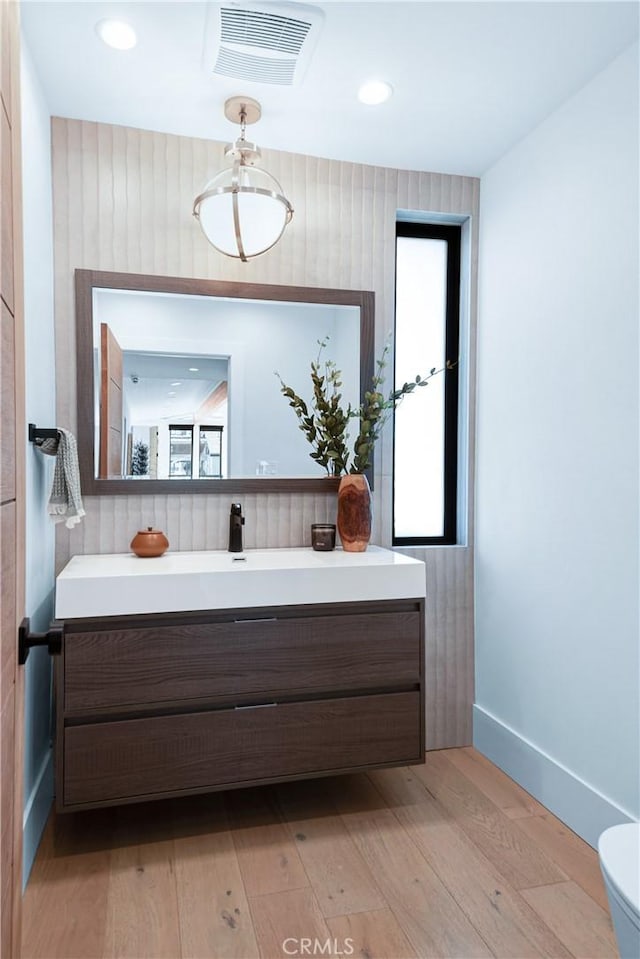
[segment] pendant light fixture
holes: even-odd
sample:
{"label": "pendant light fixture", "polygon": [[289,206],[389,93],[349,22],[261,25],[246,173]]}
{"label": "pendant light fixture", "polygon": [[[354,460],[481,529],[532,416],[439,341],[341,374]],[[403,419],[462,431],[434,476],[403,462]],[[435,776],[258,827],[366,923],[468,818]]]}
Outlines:
{"label": "pendant light fixture", "polygon": [[244,262],[265,252],[276,244],[293,215],[293,208],[286,198],[278,181],[271,174],[255,165],[261,158],[259,147],[245,139],[246,125],[260,120],[261,105],[253,98],[237,96],[226,100],[224,110],[227,119],[240,124],[240,137],[225,148],[225,157],[232,160],[232,165],[215,176],[194,201],[193,214],[198,220],[207,240],[219,251]]}

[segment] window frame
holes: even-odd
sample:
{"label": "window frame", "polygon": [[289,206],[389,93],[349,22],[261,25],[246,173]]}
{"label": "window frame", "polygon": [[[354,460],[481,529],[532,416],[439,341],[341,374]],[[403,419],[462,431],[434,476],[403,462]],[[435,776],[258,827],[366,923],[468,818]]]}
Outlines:
{"label": "window frame", "polygon": [[184,479],[187,474],[174,474],[171,472],[172,460],[171,443],[172,445],[172,431],[190,432],[191,436],[190,444],[190,468],[188,476],[189,480],[193,477],[194,461],[194,453],[193,449],[194,439],[194,424],[180,424],[168,423],[169,437],[169,466],[168,475],[169,479],[176,480]]}
{"label": "window frame", "polygon": [[393,547],[414,546],[455,545],[457,541],[458,522],[457,511],[458,506],[459,372],[462,225],[397,220],[395,235],[394,320],[394,355],[393,359],[394,379],[396,366],[395,345],[397,338],[397,242],[399,237],[409,237],[444,240],[447,244],[447,269],[445,327],[445,360],[455,365],[445,372],[444,399],[444,512],[443,533],[439,536],[396,536],[395,529],[396,441],[395,432],[395,409],[393,417],[392,510],[391,536]]}
{"label": "window frame", "polygon": [[[223,465],[222,456],[222,441],[224,425],[200,424],[198,428],[198,478],[202,478],[206,479],[213,478],[222,478],[222,469]],[[200,444],[202,441],[201,433],[209,433],[217,435],[220,448],[220,452],[211,455],[219,457],[219,472],[210,476],[200,477]]]}

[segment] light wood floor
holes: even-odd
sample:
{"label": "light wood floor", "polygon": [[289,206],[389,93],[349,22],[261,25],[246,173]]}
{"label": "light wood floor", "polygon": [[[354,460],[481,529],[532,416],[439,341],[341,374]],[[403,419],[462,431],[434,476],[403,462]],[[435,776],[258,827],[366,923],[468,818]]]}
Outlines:
{"label": "light wood floor", "polygon": [[479,753],[469,748],[428,753],[425,766],[387,770],[364,775],[308,781],[50,818],[25,896],[23,958],[159,957],[194,959],[280,959],[293,955],[346,956],[362,959],[399,959],[435,957],[613,957],[617,955],[596,853]]}

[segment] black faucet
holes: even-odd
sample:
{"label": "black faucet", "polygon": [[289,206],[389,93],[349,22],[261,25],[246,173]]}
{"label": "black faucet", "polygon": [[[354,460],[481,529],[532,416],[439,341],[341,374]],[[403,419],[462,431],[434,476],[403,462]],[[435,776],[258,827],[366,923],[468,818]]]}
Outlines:
{"label": "black faucet", "polygon": [[245,522],[242,512],[242,508],[240,503],[231,503],[228,552],[243,552],[243,533],[242,528]]}

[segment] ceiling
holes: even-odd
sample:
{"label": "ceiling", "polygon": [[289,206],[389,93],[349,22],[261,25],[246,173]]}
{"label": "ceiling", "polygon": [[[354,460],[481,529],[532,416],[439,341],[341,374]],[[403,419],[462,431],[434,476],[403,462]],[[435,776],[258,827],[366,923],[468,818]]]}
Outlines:
{"label": "ceiling", "polygon": [[[301,84],[287,87],[214,76],[210,65],[212,2],[130,2],[22,0],[22,20],[25,39],[52,114],[223,141],[234,139],[238,129],[223,117],[223,103],[230,95],[243,94],[260,100],[264,115],[249,134],[262,147],[377,165],[479,176],[498,158],[638,37],[638,6],[636,2],[456,2],[315,2],[324,15],[316,46]],[[95,33],[95,23],[106,16],[128,20],[138,34],[138,46],[127,52],[108,49]],[[394,96],[382,106],[362,106],[355,96],[361,81],[379,77],[393,84]]]}
{"label": "ceiling", "polygon": [[[194,414],[222,381],[228,379],[228,360],[219,358],[202,356],[195,357],[133,351],[123,351],[124,390],[132,424],[155,424],[161,419],[179,423],[193,422]],[[197,370],[191,365],[197,361]]]}

